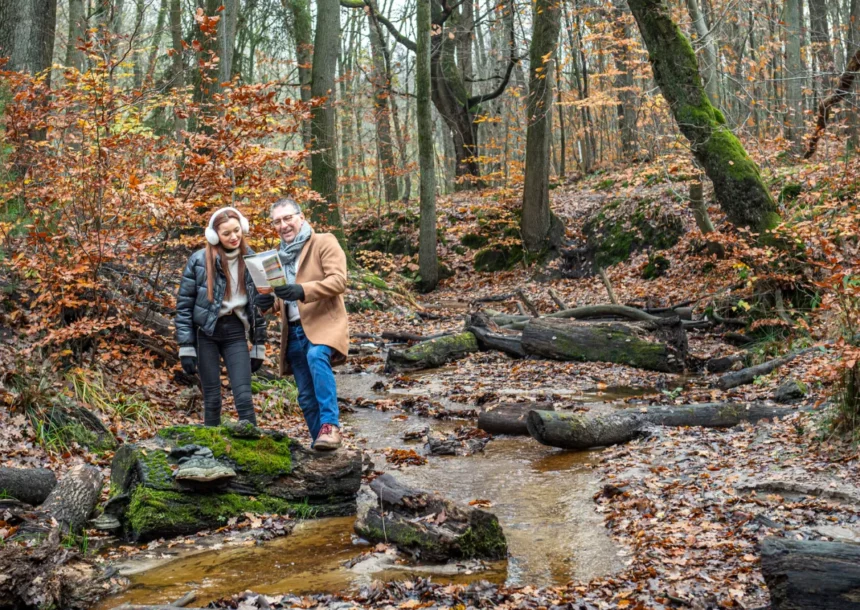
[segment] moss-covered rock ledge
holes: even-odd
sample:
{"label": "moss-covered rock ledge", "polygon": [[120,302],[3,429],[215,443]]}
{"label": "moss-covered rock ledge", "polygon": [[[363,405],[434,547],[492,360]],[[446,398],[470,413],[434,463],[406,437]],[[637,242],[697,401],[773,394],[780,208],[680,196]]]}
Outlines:
{"label": "moss-covered rock ledge", "polygon": [[116,453],[112,464],[110,497],[105,507],[106,522],[113,522],[126,538],[141,541],[188,534],[222,525],[230,518],[247,512],[289,514],[305,518],[354,514],[361,475],[361,458],[357,452],[344,449],[331,453],[320,453],[307,449],[278,432],[263,430],[246,423],[216,427],[176,426],[160,430],[155,438],[144,443],[123,445]]}

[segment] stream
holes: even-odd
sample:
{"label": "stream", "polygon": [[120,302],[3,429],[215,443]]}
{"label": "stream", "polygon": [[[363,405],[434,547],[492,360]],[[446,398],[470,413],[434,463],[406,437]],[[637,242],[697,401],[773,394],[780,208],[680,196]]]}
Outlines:
{"label": "stream", "polygon": [[[141,555],[118,567],[133,582],[127,591],[104,602],[98,608],[108,609],[121,604],[165,604],[194,589],[198,592],[197,606],[247,589],[264,594],[305,594],[355,589],[374,580],[392,580],[432,575],[434,582],[461,583],[482,579],[501,584],[542,586],[561,585],[573,580],[587,580],[620,570],[626,551],[611,540],[591,498],[600,486],[591,468],[596,452],[568,452],[541,445],[526,437],[495,437],[482,452],[471,456],[428,456],[428,464],[395,469],[386,464],[382,449],[407,447],[425,455],[423,444],[401,440],[405,431],[425,424],[444,433],[468,422],[461,420],[438,420],[405,414],[398,410],[357,409],[342,416],[345,431],[353,433],[356,445],[370,452],[376,469],[389,471],[410,486],[437,492],[462,504],[477,499],[488,500],[508,539],[509,559],[491,563],[475,562],[437,566],[394,563],[392,555],[378,553],[350,567],[351,561],[372,548],[352,532],[354,517],[309,520],[299,523],[291,535],[260,544],[244,543],[178,551],[167,557]],[[380,397],[370,388],[383,377],[367,374],[339,374],[338,381],[339,395],[349,399]],[[609,401],[632,395],[630,390],[581,396],[576,400],[610,409]],[[436,399],[441,405],[463,409],[463,405]],[[389,398],[399,395],[396,390],[384,393]]]}

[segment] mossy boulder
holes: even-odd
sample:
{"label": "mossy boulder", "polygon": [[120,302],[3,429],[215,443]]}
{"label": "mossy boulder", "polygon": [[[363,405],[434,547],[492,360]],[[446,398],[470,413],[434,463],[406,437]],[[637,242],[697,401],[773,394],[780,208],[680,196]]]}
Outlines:
{"label": "mossy boulder", "polygon": [[522,247],[518,244],[504,244],[498,243],[481,250],[476,253],[473,260],[473,266],[476,271],[487,272],[492,272],[503,271],[511,268],[523,260],[523,252]]}
{"label": "mossy boulder", "polygon": [[[304,517],[346,515],[355,513],[355,499],[360,485],[361,459],[357,452],[346,450],[324,455],[307,449],[278,432],[264,431],[248,423],[211,427],[190,425],[172,427],[159,431],[155,438],[143,443],[123,445],[115,454],[111,475],[111,495],[105,510],[118,519],[126,538],[142,541],[191,533],[223,525],[227,519],[249,512],[258,513],[299,514]],[[208,448],[217,461],[236,472],[236,476],[210,481],[177,480],[174,475],[187,454],[185,449],[190,445]]]}
{"label": "mossy boulder", "polygon": [[417,253],[417,238],[418,218],[415,214],[391,212],[379,218],[369,216],[349,233],[348,238],[349,247],[353,251],[370,251],[398,255],[402,254],[411,255]]}
{"label": "mossy boulder", "polygon": [[660,254],[650,256],[647,263],[643,269],[642,274],[643,279],[650,280],[663,276],[670,267],[670,260]]}
{"label": "mossy boulder", "polygon": [[393,543],[399,549],[423,561],[442,562],[451,559],[480,559],[495,560],[504,559],[507,554],[507,541],[497,518],[490,512],[477,508],[460,505],[437,494],[408,488],[388,473],[374,479],[370,486],[376,496],[372,501],[363,503],[354,527],[356,532],[369,541]]}
{"label": "mossy boulder", "polygon": [[681,217],[661,204],[645,199],[635,200],[614,200],[591,215],[582,227],[586,238],[586,244],[596,267],[602,268],[627,260],[633,252],[647,248],[659,250],[669,248],[675,245],[684,231],[684,225]]}

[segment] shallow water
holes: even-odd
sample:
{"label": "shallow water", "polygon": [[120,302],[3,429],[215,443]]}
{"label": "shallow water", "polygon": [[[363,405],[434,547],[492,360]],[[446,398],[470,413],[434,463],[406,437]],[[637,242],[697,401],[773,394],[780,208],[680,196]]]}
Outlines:
{"label": "shallow water", "polygon": [[[351,569],[342,565],[370,548],[354,536],[352,529],[353,518],[324,519],[299,523],[292,535],[259,545],[209,550],[178,558],[131,576],[132,588],[101,606],[106,609],[122,603],[152,604],[168,602],[193,589],[199,591],[198,604],[248,589],[267,594],[331,592],[358,587],[375,579],[387,580],[432,575],[435,582],[466,582],[477,578],[513,585],[550,585],[589,579],[619,570],[622,552],[610,539],[591,499],[598,486],[589,464],[597,455],[593,452],[567,452],[541,445],[526,437],[498,437],[490,441],[483,452],[472,456],[429,456],[427,465],[390,469],[381,451],[390,447],[425,451],[421,443],[402,441],[404,431],[424,424],[445,432],[466,422],[433,420],[400,413],[361,409],[343,416],[344,429],[352,432],[358,445],[370,451],[377,469],[387,470],[411,486],[438,492],[451,499],[465,503],[477,499],[489,500],[509,542],[509,560],[486,565],[486,572],[451,574],[431,566],[397,566],[363,563]],[[370,386],[379,378],[368,375],[342,375],[338,377],[339,393],[345,397],[371,396]]]}

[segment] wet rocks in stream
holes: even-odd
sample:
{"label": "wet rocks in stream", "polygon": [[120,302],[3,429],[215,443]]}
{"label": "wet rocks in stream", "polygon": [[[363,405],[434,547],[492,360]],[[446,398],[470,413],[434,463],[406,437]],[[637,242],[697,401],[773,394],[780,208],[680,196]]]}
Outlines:
{"label": "wet rocks in stream", "polygon": [[427,446],[431,455],[449,455],[468,456],[482,451],[491,437],[485,432],[476,428],[461,426],[453,433],[447,435],[433,430],[427,435]]}
{"label": "wet rocks in stream", "polygon": [[364,538],[372,542],[387,542],[417,559],[429,562],[443,562],[450,559],[504,559],[507,554],[507,542],[497,518],[492,513],[478,508],[460,505],[437,494],[408,488],[388,473],[375,478],[369,487],[376,497],[372,501],[362,502],[355,525],[355,531]]}

